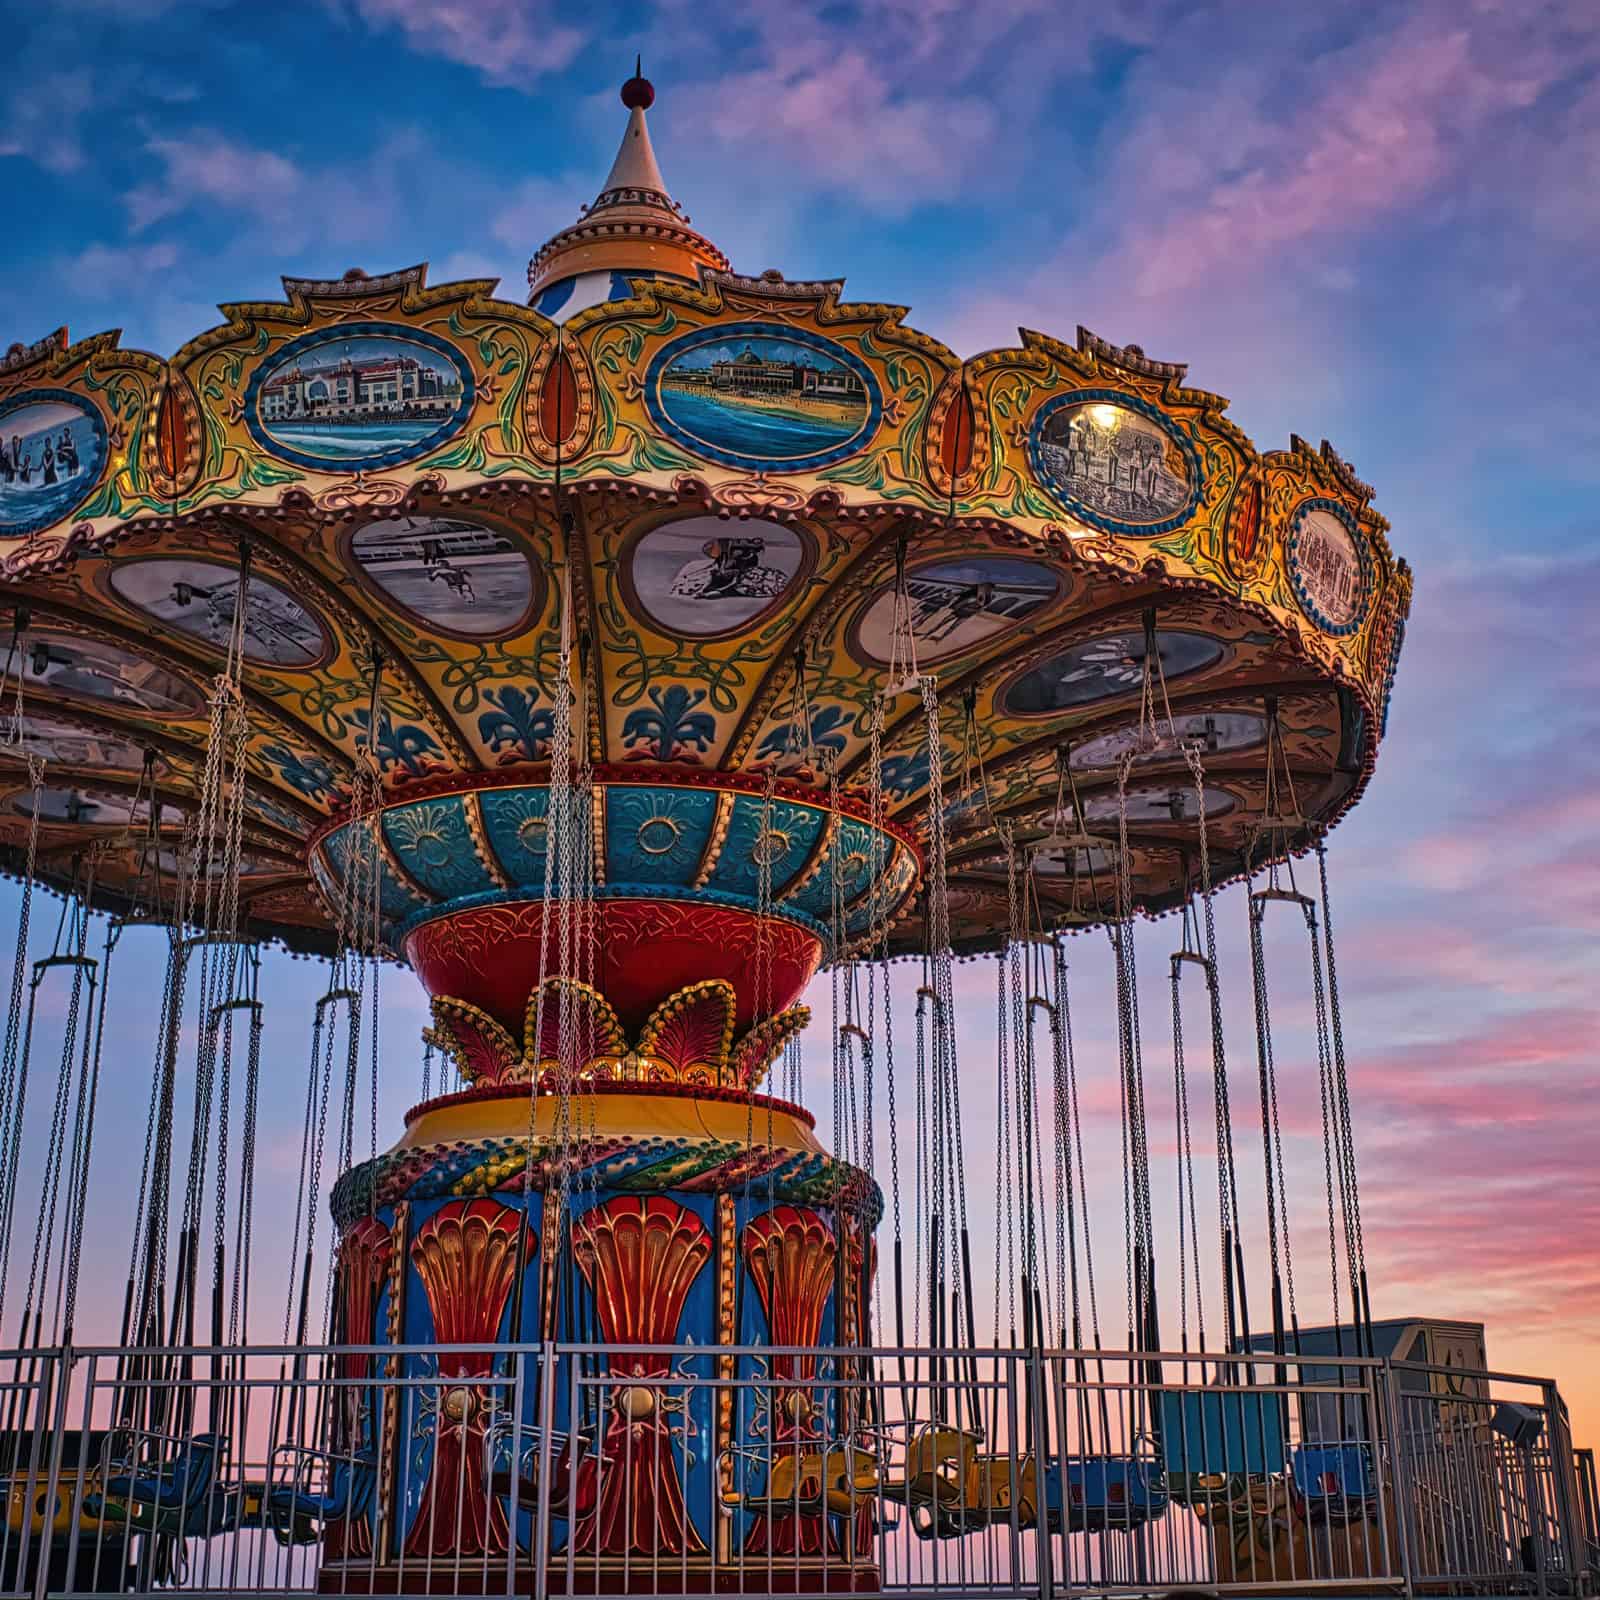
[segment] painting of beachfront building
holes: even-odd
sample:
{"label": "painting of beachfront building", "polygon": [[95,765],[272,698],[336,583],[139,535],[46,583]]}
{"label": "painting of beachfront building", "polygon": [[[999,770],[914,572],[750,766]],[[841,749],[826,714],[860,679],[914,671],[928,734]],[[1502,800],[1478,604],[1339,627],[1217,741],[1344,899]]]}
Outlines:
{"label": "painting of beachfront building", "polygon": [[426,452],[454,432],[470,399],[471,378],[459,354],[443,342],[413,331],[403,334],[354,333],[331,328],[292,342],[253,382],[247,412],[253,434],[276,453],[312,466],[347,468],[395,464]]}
{"label": "painting of beachfront building", "polygon": [[1365,615],[1368,587],[1362,549],[1354,532],[1336,512],[1317,504],[1303,508],[1296,517],[1288,551],[1291,582],[1303,609],[1326,631],[1337,633],[1351,631]]}
{"label": "painting of beachfront building", "polygon": [[843,458],[864,443],[881,410],[875,382],[866,367],[840,347],[821,337],[779,336],[765,331],[723,328],[710,337],[696,332],[668,345],[653,362],[646,400],[659,425],[698,454],[732,464],[794,471]]}
{"label": "painting of beachfront building", "polygon": [[23,535],[51,525],[85,499],[98,479],[105,460],[106,436],[101,420],[87,405],[69,394],[34,390],[0,406],[0,534]]}
{"label": "painting of beachfront building", "polygon": [[1164,526],[1183,515],[1194,497],[1194,474],[1180,442],[1163,423],[1121,404],[1096,401],[1051,407],[1042,416],[1032,439],[1034,463],[1049,487],[1070,506],[1115,524],[1139,528]]}

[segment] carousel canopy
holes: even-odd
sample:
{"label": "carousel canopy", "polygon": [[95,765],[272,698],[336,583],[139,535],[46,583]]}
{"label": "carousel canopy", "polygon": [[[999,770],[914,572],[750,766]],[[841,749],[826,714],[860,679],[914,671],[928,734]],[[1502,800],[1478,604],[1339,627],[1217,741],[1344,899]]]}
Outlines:
{"label": "carousel canopy", "polygon": [[[1018,345],[961,359],[892,306],[848,302],[841,283],[738,276],[667,191],[646,127],[652,88],[635,75],[621,150],[595,201],[532,257],[527,306],[496,298],[492,281],[429,285],[425,268],[286,282],[283,302],[234,304],[169,359],[59,332],[0,359],[0,539],[12,737],[0,755],[0,840],[16,859],[38,794],[40,867],[64,884],[92,860],[98,897],[115,904],[163,869],[198,801],[213,680],[245,585],[242,683],[250,717],[242,927],[322,950],[349,856],[353,774],[370,761],[382,774],[382,910],[391,947],[442,905],[514,896],[539,880],[562,610],[578,641],[580,716],[597,777],[597,876],[656,897],[750,898],[765,854],[775,911],[802,924],[866,925],[865,896],[887,885],[897,914],[894,948],[922,947],[917,897],[931,765],[918,693],[888,698],[874,762],[874,702],[907,665],[937,679],[953,940],[971,950],[1006,937],[1008,852],[1063,833],[1064,780],[1077,797],[1075,845],[1035,861],[1042,916],[1092,918],[1113,908],[1082,893],[1097,864],[1081,830],[1128,838],[1133,896],[1146,911],[1178,904],[1193,881],[1200,806],[1218,881],[1262,851],[1305,845],[1353,804],[1373,768],[1411,590],[1367,489],[1328,444],[1259,451],[1178,365],[1079,331],[1071,343],[1025,330]],[[1168,738],[1140,738],[1153,682]],[[1269,802],[1268,731],[1282,734],[1277,800]],[[1195,789],[1185,748],[1201,752],[1205,785]]]}

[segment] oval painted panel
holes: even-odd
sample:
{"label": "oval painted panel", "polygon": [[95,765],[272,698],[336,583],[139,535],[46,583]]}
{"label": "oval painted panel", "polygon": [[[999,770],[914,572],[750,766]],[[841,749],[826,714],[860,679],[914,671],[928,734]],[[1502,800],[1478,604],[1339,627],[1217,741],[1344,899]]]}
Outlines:
{"label": "oval painted panel", "polygon": [[1198,454],[1189,439],[1155,407],[1113,390],[1088,390],[1057,397],[1042,407],[1033,420],[1028,440],[1031,465],[1038,481],[1068,512],[1085,523],[1107,531],[1149,536],[1172,531],[1187,519],[1199,499],[1201,476]]}
{"label": "oval painted panel", "polygon": [[974,410],[969,392],[963,382],[945,418],[941,439],[941,462],[947,479],[954,485],[970,470],[973,457],[975,430]]}
{"label": "oval painted panel", "polygon": [[[124,826],[148,821],[148,806],[144,803],[113,796],[87,794],[76,788],[45,787],[39,790],[37,811],[41,822],[82,826]],[[35,808],[32,788],[14,793],[11,803],[14,810],[24,816],[33,817]]]}
{"label": "oval painted panel", "polygon": [[1292,588],[1303,611],[1325,632],[1337,636],[1352,634],[1365,618],[1371,594],[1370,556],[1354,518],[1344,505],[1329,499],[1314,499],[1303,503],[1296,511],[1287,545],[1287,562]]}
{"label": "oval painted panel", "polygon": [[309,333],[290,342],[253,372],[245,396],[245,422],[259,445],[279,457],[319,471],[343,471],[397,465],[423,456],[453,436],[470,410],[475,393],[471,371],[461,354],[444,340],[422,331],[378,323],[356,323]]}
{"label": "oval painted panel", "polygon": [[164,391],[158,409],[156,423],[157,450],[162,470],[169,478],[179,478],[187,464],[187,432],[181,404],[174,389],[169,385]]}
{"label": "oval painted panel", "polygon": [[832,341],[799,328],[776,333],[768,324],[747,323],[697,330],[669,342],[653,357],[646,376],[645,403],[655,424],[685,448],[709,460],[732,466],[771,471],[809,471],[842,460],[864,447],[877,428],[883,409],[877,379],[862,361]]}
{"label": "oval painted panel", "polygon": [[42,389],[27,391],[0,404],[0,535],[27,535],[62,520],[87,498],[99,479],[107,454],[106,431],[99,413],[68,391]]}
{"label": "oval painted panel", "polygon": [[1256,713],[1228,711],[1178,713],[1171,718],[1176,742],[1164,738],[1157,746],[1140,748],[1139,730],[1130,726],[1104,733],[1071,748],[1070,763],[1074,772],[1116,768],[1125,755],[1133,755],[1132,766],[1139,767],[1165,761],[1182,762],[1184,746],[1193,746],[1203,759],[1255,748],[1266,742],[1266,718]]}
{"label": "oval painted panel", "polygon": [[782,601],[810,565],[810,545],[795,528],[757,520],[733,522],[703,515],[674,521],[649,529],[634,543],[624,569],[631,602],[656,628],[671,636],[712,638],[743,629]]}
{"label": "oval painted panel", "polygon": [[[223,652],[228,646],[239,582],[239,569],[226,564],[190,557],[154,557],[117,563],[110,572],[110,589],[127,605],[183,635]],[[312,612],[285,589],[253,572],[249,579],[244,621],[244,657],[248,661],[281,667],[309,667],[327,655],[327,638]]]}
{"label": "oval painted panel", "polygon": [[[15,745],[11,749],[23,755],[34,755],[56,766],[138,773],[144,766],[144,751],[135,741],[121,736],[78,727],[55,718],[27,713],[21,719],[20,751]],[[155,769],[158,776],[167,770],[166,763],[157,760]]]}
{"label": "oval painted panel", "polygon": [[184,679],[116,644],[59,633],[30,631],[25,637],[21,659],[27,694],[38,686],[66,698],[98,704],[109,704],[153,715],[193,717],[202,715],[206,706],[201,694]]}
{"label": "oval painted panel", "polygon": [[541,387],[540,406],[540,422],[545,438],[553,444],[563,444],[570,439],[577,426],[579,400],[577,379],[571,360],[564,350],[558,350],[551,362]]}
{"label": "oval painted panel", "polygon": [[420,624],[462,637],[491,638],[516,632],[527,622],[537,591],[537,578],[528,557],[508,534],[475,522],[444,516],[399,516],[370,523],[352,535],[348,552],[365,579]]}
{"label": "oval painted panel", "polygon": [[[1003,711],[1020,717],[1044,716],[1137,692],[1143,680],[1146,645],[1143,630],[1125,630],[1074,645],[1014,678],[998,695]],[[1224,655],[1224,645],[1210,636],[1189,631],[1157,629],[1156,642],[1166,682],[1212,667]]]}
{"label": "oval painted panel", "polygon": [[[1126,814],[1130,825],[1179,825],[1197,820],[1199,808],[1194,786],[1185,783],[1169,786],[1150,786],[1130,787],[1126,795]],[[1120,823],[1121,803],[1115,789],[1090,796],[1083,807],[1086,822],[1104,825]],[[1204,790],[1205,814],[1208,819],[1226,814],[1236,808],[1237,800],[1228,791],[1208,786]]]}
{"label": "oval painted panel", "polygon": [[[1056,597],[1062,585],[1058,574],[1044,563],[1015,558],[979,555],[969,559],[939,561],[911,569],[904,578],[918,665],[925,666],[966,654],[1010,632]],[[872,665],[886,665],[890,659],[895,597],[894,585],[886,585],[873,597],[851,627],[851,648]]]}

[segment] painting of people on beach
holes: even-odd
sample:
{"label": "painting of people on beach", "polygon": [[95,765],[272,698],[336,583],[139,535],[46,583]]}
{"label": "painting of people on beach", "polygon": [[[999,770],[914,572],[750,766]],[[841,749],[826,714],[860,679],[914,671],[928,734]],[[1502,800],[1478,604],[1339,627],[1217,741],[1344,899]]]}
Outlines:
{"label": "painting of people on beach", "polygon": [[1041,479],[1070,508],[1097,523],[1144,532],[1165,531],[1183,519],[1194,501],[1198,471],[1182,440],[1164,419],[1109,400],[1083,400],[1071,395],[1041,411],[1031,438],[1033,463]]}
{"label": "painting of people on beach", "polygon": [[429,517],[400,516],[372,522],[354,534],[349,551],[365,576],[399,606],[424,623],[452,633],[475,638],[499,637],[517,629],[527,616],[533,599],[535,580],[530,561],[508,534],[475,522],[445,516]]}
{"label": "painting of people on beach", "polygon": [[293,341],[253,376],[246,397],[246,421],[259,444],[286,459],[321,470],[350,470],[398,464],[419,457],[454,433],[472,400],[472,376],[461,356],[444,341],[415,330],[395,330],[380,324],[360,324],[314,332]]}
{"label": "painting of people on beach", "polygon": [[30,391],[0,406],[0,534],[25,535],[57,523],[85,499],[98,480],[105,459],[106,437],[101,419],[91,408],[64,391]]}
{"label": "painting of people on beach", "polygon": [[712,638],[746,625],[785,595],[805,561],[806,549],[798,532],[778,524],[754,520],[733,524],[714,517],[691,517],[650,529],[634,546],[627,573],[639,607],[659,629],[671,635]]}
{"label": "painting of people on beach", "polygon": [[[1004,557],[978,556],[970,559],[942,561],[914,568],[906,574],[905,585],[910,627],[919,667],[967,654],[1009,632],[1053,598],[1060,587],[1056,574],[1043,563]],[[880,590],[863,612],[854,629],[853,643],[872,664],[883,664],[890,660],[894,626],[895,590],[891,584]]]}
{"label": "painting of people on beach", "polygon": [[[239,582],[238,568],[201,559],[157,557],[122,563],[112,569],[110,584],[114,593],[132,607],[217,650],[228,649]],[[308,667],[325,655],[326,637],[310,611],[284,589],[257,574],[250,575],[243,622],[245,660],[280,667]]]}
{"label": "painting of people on beach", "polygon": [[[110,704],[155,715],[198,716],[205,709],[201,694],[179,676],[113,643],[60,633],[32,630],[25,636],[25,647],[17,657],[24,675],[25,692],[30,698],[38,687],[72,700]],[[8,680],[3,684],[7,694],[15,691]]]}
{"label": "painting of people on beach", "polygon": [[882,411],[876,381],[866,366],[832,341],[797,330],[778,336],[755,323],[694,332],[668,344],[651,362],[645,400],[658,426],[694,452],[717,462],[768,470],[805,470],[839,461],[866,442]]}

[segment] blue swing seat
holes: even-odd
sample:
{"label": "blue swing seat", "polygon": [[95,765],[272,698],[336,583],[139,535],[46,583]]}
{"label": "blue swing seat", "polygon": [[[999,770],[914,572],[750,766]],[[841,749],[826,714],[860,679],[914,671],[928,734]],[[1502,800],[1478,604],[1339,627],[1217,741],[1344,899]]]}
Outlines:
{"label": "blue swing seat", "polygon": [[1160,1444],[1162,1463],[1169,1482],[1261,1478],[1283,1471],[1288,1457],[1282,1396],[1255,1389],[1167,1389],[1160,1394]]}
{"label": "blue swing seat", "polygon": [[226,1451],[227,1440],[221,1435],[207,1432],[183,1440],[154,1435],[130,1435],[164,1447],[172,1453],[163,1461],[144,1468],[136,1462],[124,1462],[118,1471],[108,1462],[97,1490],[84,1498],[84,1514],[108,1522],[122,1522],[134,1531],[201,1537],[210,1532],[211,1502],[221,1498],[215,1487],[218,1458]]}
{"label": "blue swing seat", "polygon": [[1307,1444],[1294,1449],[1291,1460],[1291,1475],[1296,1493],[1302,1502],[1309,1520],[1343,1523],[1363,1520],[1377,1507],[1377,1488],[1367,1447],[1357,1443]]}
{"label": "blue swing seat", "polygon": [[1051,1530],[1071,1533],[1133,1531],[1164,1514],[1170,1501],[1162,1472],[1155,1460],[1131,1456],[1071,1456],[1051,1465],[1046,1474],[1046,1508]]}
{"label": "blue swing seat", "polygon": [[[377,1488],[377,1465],[367,1457],[322,1451],[298,1446],[282,1446],[274,1455],[274,1464],[282,1456],[291,1456],[297,1465],[281,1481],[275,1465],[272,1485],[266,1490],[263,1520],[281,1544],[314,1543],[332,1525],[360,1520],[370,1515]],[[309,1468],[322,1466],[326,1488],[316,1492],[302,1486]]]}

